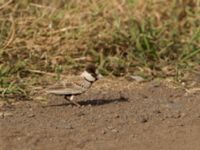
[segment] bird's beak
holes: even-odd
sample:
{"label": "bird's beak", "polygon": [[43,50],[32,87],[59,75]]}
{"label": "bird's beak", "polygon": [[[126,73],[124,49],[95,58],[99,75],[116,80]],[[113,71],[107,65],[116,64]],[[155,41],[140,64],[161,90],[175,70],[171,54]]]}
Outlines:
{"label": "bird's beak", "polygon": [[99,79],[103,78],[103,74],[102,76],[100,73],[97,75],[97,79]]}
{"label": "bird's beak", "polygon": [[97,79],[99,79],[103,78],[103,75],[99,73],[98,69],[96,72],[97,76]]}

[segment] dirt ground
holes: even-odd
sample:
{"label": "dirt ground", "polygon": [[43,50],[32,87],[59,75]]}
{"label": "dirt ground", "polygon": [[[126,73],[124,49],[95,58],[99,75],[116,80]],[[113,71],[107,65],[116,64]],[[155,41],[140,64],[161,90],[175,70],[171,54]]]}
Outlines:
{"label": "dirt ground", "polygon": [[167,84],[155,81],[151,81],[147,83],[138,83],[115,79],[110,81],[99,81],[86,93],[75,99],[81,104],[81,108],[70,105],[61,97],[50,96],[47,103],[41,102],[37,100],[31,101],[22,101],[14,103],[11,105],[6,104],[0,107],[1,116],[0,117],[0,150],[64,150],[68,149],[75,150],[83,149],[88,150],[147,150],[179,150],[199,150],[200,148],[200,92],[188,92],[182,88],[175,88]]}

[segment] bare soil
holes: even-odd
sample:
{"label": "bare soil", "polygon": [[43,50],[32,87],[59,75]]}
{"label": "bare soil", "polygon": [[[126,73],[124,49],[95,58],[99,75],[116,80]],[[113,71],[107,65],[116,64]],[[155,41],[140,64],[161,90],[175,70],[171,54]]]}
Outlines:
{"label": "bare soil", "polygon": [[198,91],[194,92],[187,92],[182,88],[177,88],[168,85],[162,82],[153,81],[146,83],[138,83],[115,79],[110,81],[104,80],[98,82],[86,93],[75,99],[81,104],[81,108],[69,104],[61,97],[50,96],[47,104],[36,100],[32,101],[24,101],[16,102],[10,105],[7,104],[0,107],[1,112],[0,121],[0,150],[64,150],[68,149],[75,150],[81,149],[90,150],[147,150],[179,150],[177,149],[186,150],[200,150],[200,103],[199,98],[200,94]]}

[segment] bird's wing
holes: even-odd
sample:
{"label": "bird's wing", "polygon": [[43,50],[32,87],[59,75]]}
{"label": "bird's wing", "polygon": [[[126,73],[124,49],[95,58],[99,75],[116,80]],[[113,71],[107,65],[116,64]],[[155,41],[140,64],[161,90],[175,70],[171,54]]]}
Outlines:
{"label": "bird's wing", "polygon": [[84,92],[85,91],[85,87],[84,89],[82,85],[82,80],[83,80],[82,78],[78,78],[72,79],[72,77],[70,82],[70,79],[61,81],[62,82],[59,82],[50,87],[46,90],[48,94],[49,93],[59,95],[71,95],[80,94]]}

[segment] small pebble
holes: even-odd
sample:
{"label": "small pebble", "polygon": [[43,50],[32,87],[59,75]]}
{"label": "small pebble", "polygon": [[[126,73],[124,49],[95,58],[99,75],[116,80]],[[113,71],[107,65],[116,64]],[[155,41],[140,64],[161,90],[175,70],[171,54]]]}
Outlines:
{"label": "small pebble", "polygon": [[154,110],[153,112],[156,114],[160,114],[162,112],[159,110]]}
{"label": "small pebble", "polygon": [[147,123],[148,121],[148,117],[145,117],[143,116],[139,118],[139,122],[142,123]]}
{"label": "small pebble", "polygon": [[111,132],[116,133],[120,132],[116,129],[112,129]]}
{"label": "small pebble", "polygon": [[34,116],[36,115],[32,113],[28,115],[28,118],[36,117]]}
{"label": "small pebble", "polygon": [[102,130],[102,134],[106,134],[106,131],[104,130]]}
{"label": "small pebble", "polygon": [[119,118],[120,117],[117,113],[116,115],[115,113],[114,118]]}
{"label": "small pebble", "polygon": [[136,75],[131,75],[129,78],[138,82],[143,82],[145,79],[143,77]]}

